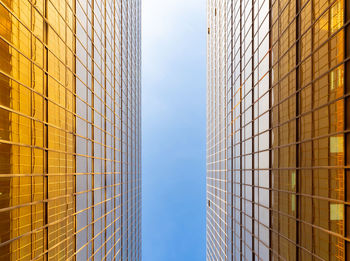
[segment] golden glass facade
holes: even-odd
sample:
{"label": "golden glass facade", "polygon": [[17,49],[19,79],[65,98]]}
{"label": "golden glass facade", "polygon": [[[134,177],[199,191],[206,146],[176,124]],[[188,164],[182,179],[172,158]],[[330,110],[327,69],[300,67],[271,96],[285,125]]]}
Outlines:
{"label": "golden glass facade", "polygon": [[207,0],[208,34],[207,119],[207,260],[214,260],[344,260],[350,260],[350,59],[350,2],[343,0],[246,0],[239,1]]}
{"label": "golden glass facade", "polygon": [[141,260],[141,208],[140,121],[141,81],[140,76],[141,0],[104,1],[66,0],[59,1],[47,0],[0,0],[0,260]]}

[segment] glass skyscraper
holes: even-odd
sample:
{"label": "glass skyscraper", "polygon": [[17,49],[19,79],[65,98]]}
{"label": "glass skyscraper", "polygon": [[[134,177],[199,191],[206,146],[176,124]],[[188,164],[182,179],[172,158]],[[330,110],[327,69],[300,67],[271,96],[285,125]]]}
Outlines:
{"label": "glass skyscraper", "polygon": [[0,260],[141,260],[141,120],[140,106],[141,98],[141,0],[0,0]]}
{"label": "glass skyscraper", "polygon": [[346,0],[242,0],[238,1],[208,0],[207,5],[207,209],[207,260],[350,260],[350,2]]}

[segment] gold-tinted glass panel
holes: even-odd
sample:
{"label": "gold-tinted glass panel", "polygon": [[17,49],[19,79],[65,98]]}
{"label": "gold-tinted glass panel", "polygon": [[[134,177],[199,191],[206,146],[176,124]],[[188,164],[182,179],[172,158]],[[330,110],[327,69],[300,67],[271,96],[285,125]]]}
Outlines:
{"label": "gold-tinted glass panel", "polygon": [[141,85],[140,66],[141,0],[104,1],[54,0],[0,0],[0,260],[7,260],[98,260],[141,259],[141,207],[140,101]]}

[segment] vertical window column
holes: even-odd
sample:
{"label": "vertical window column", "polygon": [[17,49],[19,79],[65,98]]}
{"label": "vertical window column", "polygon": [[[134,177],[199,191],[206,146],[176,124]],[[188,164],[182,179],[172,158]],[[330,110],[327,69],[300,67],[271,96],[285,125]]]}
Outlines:
{"label": "vertical window column", "polygon": [[273,204],[272,199],[273,201],[272,178],[272,170],[273,164],[272,160],[273,156],[272,143],[273,134],[272,127],[272,103],[273,105],[272,99],[273,95],[272,88],[272,82],[273,70],[272,63],[273,59],[272,54],[272,27],[272,0],[268,0],[268,9],[270,10],[268,14],[269,16],[269,34],[268,38],[269,44],[269,77],[268,81],[269,87],[268,85],[269,105],[269,164],[269,169],[268,173],[269,179],[269,201],[268,199],[269,207],[269,258],[272,259],[272,252],[271,250],[273,245],[272,242],[272,217],[273,213],[272,210]]}
{"label": "vertical window column", "polygon": [[295,252],[295,256],[298,260],[299,254],[299,247],[298,247],[300,239],[299,226],[299,194],[298,196],[299,190],[299,182],[300,168],[299,170],[300,164],[299,165],[300,157],[300,128],[300,96],[301,74],[300,62],[301,58],[301,48],[300,37],[301,25],[300,27],[301,21],[300,15],[301,5],[301,0],[296,0],[296,45],[296,62],[295,60],[296,68],[296,76],[295,93],[296,91],[295,98],[296,98],[295,103],[296,103],[295,108],[296,126],[295,137],[296,148],[295,151],[295,178],[291,178],[293,183],[295,184],[295,188],[291,188],[294,190],[291,196],[292,211],[295,209],[296,226],[295,229],[296,236],[295,237],[296,243]]}
{"label": "vertical window column", "polygon": [[230,182],[228,183],[229,187],[228,192],[229,190],[229,195],[230,213],[229,217],[231,220],[229,221],[230,225],[230,241],[231,239],[230,246],[230,255],[231,260],[234,260],[234,247],[235,249],[234,240],[234,224],[235,226],[234,217],[235,210],[234,207],[234,197],[233,193],[234,189],[233,190],[234,184],[234,154],[233,150],[234,142],[234,112],[233,114],[234,106],[234,69],[235,71],[234,64],[234,59],[235,55],[234,48],[234,25],[235,27],[234,18],[234,3],[230,1],[230,25],[229,23],[230,29],[230,33],[229,44],[230,48],[228,50],[230,57],[230,68],[228,77],[229,79],[228,84],[229,92],[229,96],[228,98],[230,102],[228,109],[230,111],[229,118],[230,123],[229,128],[229,145],[228,156],[229,160],[228,165],[230,169],[228,174],[230,178]]}
{"label": "vertical window column", "polygon": [[239,205],[240,216],[239,214],[240,243],[239,247],[240,259],[242,259],[243,245],[243,236],[242,229],[243,217],[243,213],[242,206],[243,208],[242,199],[242,192],[243,188],[242,183],[242,175],[243,177],[242,168],[242,115],[242,63],[242,29],[243,31],[242,22],[242,18],[243,8],[242,6],[243,4],[241,0],[239,9],[240,15],[239,14],[240,20],[240,31],[239,44],[240,42],[239,51],[240,55],[239,66],[240,67],[239,74],[239,80],[240,84],[239,93],[239,120],[240,124],[239,125],[240,128],[239,133],[240,131],[239,145],[240,149],[239,150],[239,166],[240,170],[239,171],[240,175],[239,180],[239,201],[240,207]]}
{"label": "vertical window column", "polygon": [[346,222],[345,227],[345,235],[347,239],[346,244],[345,256],[345,260],[350,259],[350,3],[346,0],[344,3],[344,15],[345,35],[344,39],[345,53],[345,65],[344,82],[345,86],[344,90],[345,98],[345,109],[344,114],[345,132],[345,167],[346,165],[345,174],[345,197],[346,205],[345,218]]}
{"label": "vertical window column", "polygon": [[48,212],[48,199],[49,195],[48,188],[48,163],[49,165],[48,158],[48,22],[47,24],[48,18],[48,0],[45,0],[44,3],[43,15],[45,19],[43,21],[43,30],[44,52],[44,61],[43,65],[44,75],[44,107],[43,111],[44,117],[44,131],[43,144],[45,149],[44,152],[44,189],[43,187],[44,195],[44,228],[44,245],[43,249],[45,254],[45,259],[48,259],[49,244],[48,240],[49,228],[48,224],[49,224],[48,218],[49,213]]}

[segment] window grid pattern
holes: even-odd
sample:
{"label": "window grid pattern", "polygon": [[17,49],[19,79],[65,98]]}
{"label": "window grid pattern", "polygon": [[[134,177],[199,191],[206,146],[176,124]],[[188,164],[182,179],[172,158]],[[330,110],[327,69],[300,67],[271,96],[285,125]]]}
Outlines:
{"label": "window grid pattern", "polygon": [[274,259],[283,259],[346,260],[346,245],[350,237],[344,233],[347,217],[345,209],[349,204],[345,194],[346,190],[345,176],[346,172],[345,154],[349,152],[349,147],[345,146],[346,130],[344,122],[348,117],[345,107],[346,99],[344,88],[345,44],[344,32],[345,10],[343,0],[330,1],[326,0],[292,1],[291,2],[279,0],[272,3],[271,8],[272,15],[271,24],[272,70],[273,77],[271,88],[273,98],[272,107],[271,131],[273,136],[272,152],[273,156],[272,170],[272,222],[271,245]]}
{"label": "window grid pattern", "polygon": [[226,135],[228,120],[226,93],[227,91],[227,52],[228,36],[228,17],[232,17],[228,11],[229,5],[228,1],[208,1],[208,33],[208,69],[207,80],[208,84],[207,89],[208,95],[207,124],[207,199],[208,203],[207,210],[207,258],[210,260],[223,260],[227,258],[227,253],[229,253],[230,242],[230,238],[227,232],[230,225],[227,221],[231,221],[227,199],[228,184],[226,179],[227,171],[227,150]]}
{"label": "window grid pattern", "polygon": [[21,0],[0,0],[0,7],[0,154],[0,260],[66,260],[71,259],[86,260],[119,259],[141,260],[141,224],[140,101],[141,90],[140,75],[140,22],[141,1],[94,1],[70,0],[62,1],[40,0],[35,1]]}
{"label": "window grid pattern", "polygon": [[[350,179],[349,164],[350,142],[349,125],[350,98],[349,76],[350,4],[345,0],[266,0],[246,1],[227,2],[223,8],[220,1],[208,1],[208,34],[207,139],[207,260],[250,260],[256,258],[263,260],[348,260],[350,253],[349,189]],[[214,203],[220,189],[226,187],[225,202],[226,212],[220,212]],[[220,133],[225,133],[225,153],[218,154],[219,140],[213,139]],[[223,19],[227,22],[225,33],[217,29]],[[226,167],[225,172],[214,162],[225,161]],[[220,172],[222,184],[213,182]],[[216,216],[225,221],[226,227],[215,220]],[[218,228],[223,229],[224,236],[217,232]],[[224,56],[226,65],[219,62]],[[225,82],[220,82],[221,77],[225,77]],[[222,46],[228,47],[223,53]],[[220,119],[226,122],[219,125]],[[227,96],[218,98],[219,94]]]}

